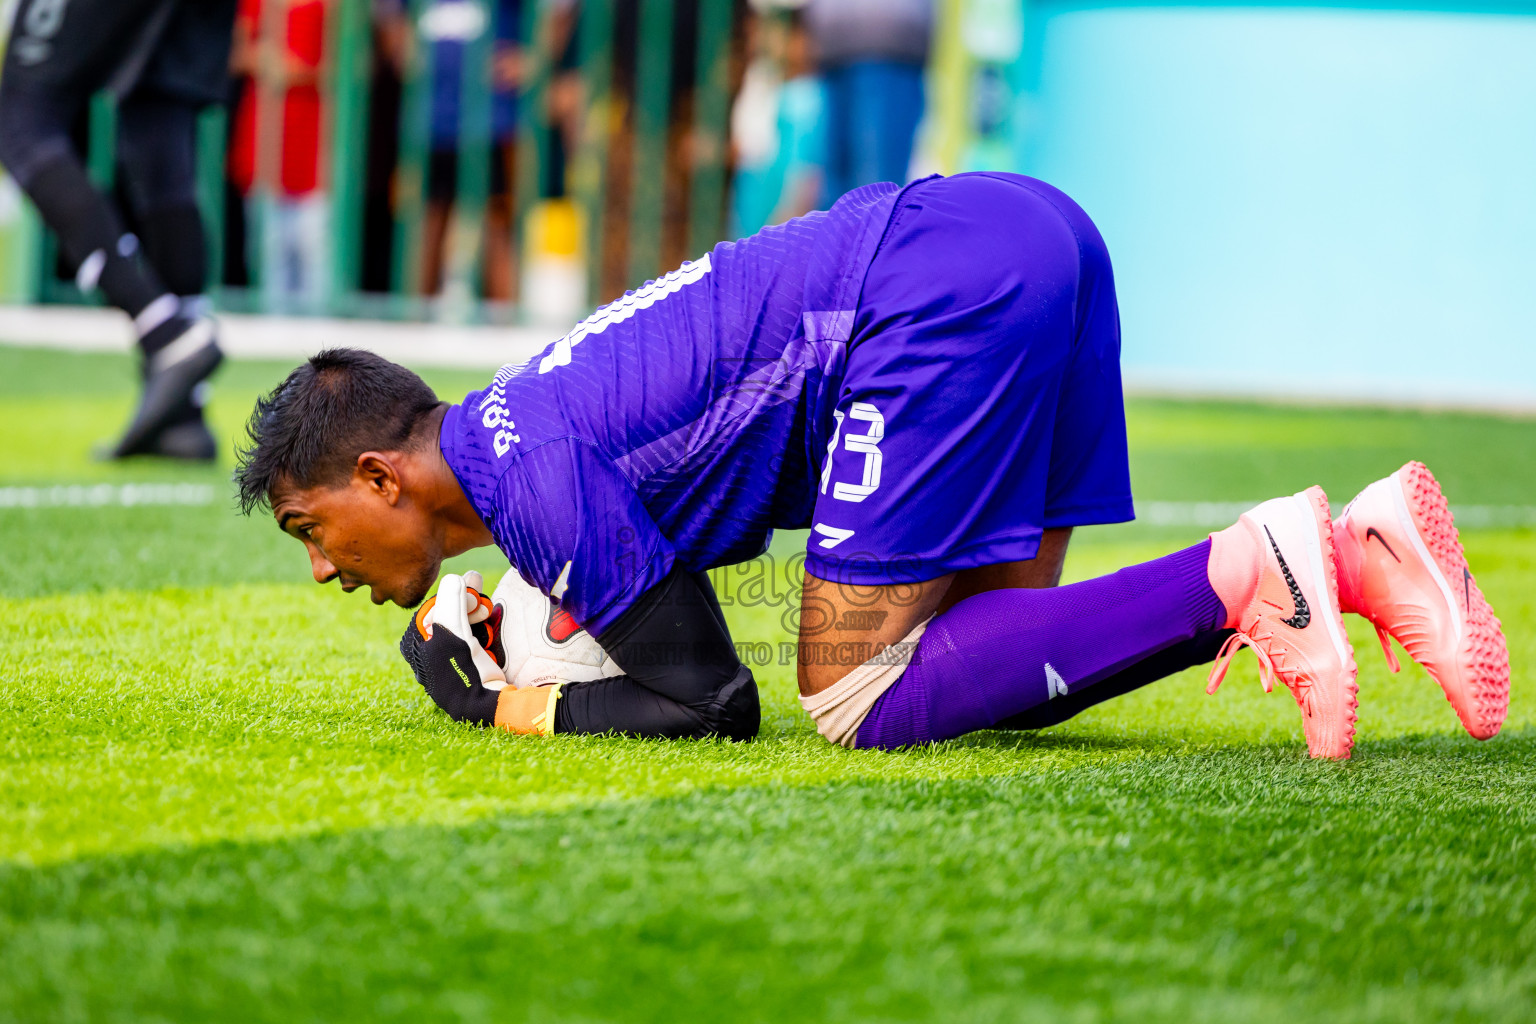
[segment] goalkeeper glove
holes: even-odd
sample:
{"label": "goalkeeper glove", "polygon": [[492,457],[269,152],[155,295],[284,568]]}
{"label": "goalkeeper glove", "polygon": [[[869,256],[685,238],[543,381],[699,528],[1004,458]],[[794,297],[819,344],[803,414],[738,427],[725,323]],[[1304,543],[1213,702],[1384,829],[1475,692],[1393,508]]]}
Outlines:
{"label": "goalkeeper glove", "polygon": [[476,572],[463,577],[450,573],[441,579],[437,593],[412,617],[400,642],[400,651],[428,695],[454,720],[494,725],[500,690],[507,685],[503,671],[488,647],[499,647],[499,617],[488,599],[469,583],[483,584]]}
{"label": "goalkeeper glove", "polygon": [[485,592],[483,577],[478,571],[471,570],[463,575],[467,596],[465,602],[471,631],[474,637],[491,656],[498,666],[504,669],[506,664],[502,627],[506,606],[494,602]]}

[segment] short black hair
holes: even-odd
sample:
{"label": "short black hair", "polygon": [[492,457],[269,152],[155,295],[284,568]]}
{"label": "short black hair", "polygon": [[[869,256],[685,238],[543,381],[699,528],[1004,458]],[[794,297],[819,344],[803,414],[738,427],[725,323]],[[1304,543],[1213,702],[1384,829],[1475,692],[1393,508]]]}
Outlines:
{"label": "short black hair", "polygon": [[371,352],[347,347],[323,350],[296,369],[269,394],[258,399],[247,425],[247,443],[237,451],[236,481],[241,512],[247,515],[259,508],[270,508],[273,490],[280,485],[307,487],[340,484],[350,477],[358,456],[366,451],[402,451],[414,448],[415,434],[429,413],[440,404],[434,392],[416,373]]}

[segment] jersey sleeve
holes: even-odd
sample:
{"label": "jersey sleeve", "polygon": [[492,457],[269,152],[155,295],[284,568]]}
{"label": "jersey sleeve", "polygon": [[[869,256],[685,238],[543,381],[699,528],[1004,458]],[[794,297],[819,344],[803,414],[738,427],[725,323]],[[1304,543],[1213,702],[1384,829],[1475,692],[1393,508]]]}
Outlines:
{"label": "jersey sleeve", "polygon": [[649,589],[667,577],[675,561],[675,548],[659,529],[632,486],[607,457],[589,442],[570,437],[548,441],[526,452],[500,477],[493,528],[501,548],[524,578],[559,601],[561,607],[592,634],[600,634]]}

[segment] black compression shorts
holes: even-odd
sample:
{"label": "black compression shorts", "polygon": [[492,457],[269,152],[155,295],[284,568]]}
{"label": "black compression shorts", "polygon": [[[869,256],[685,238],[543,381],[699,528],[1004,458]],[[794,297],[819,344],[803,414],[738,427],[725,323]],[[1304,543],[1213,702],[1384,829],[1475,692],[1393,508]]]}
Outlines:
{"label": "black compression shorts", "polygon": [[109,88],[121,98],[139,89],[200,106],[225,100],[229,58],[237,0],[20,0],[4,60],[5,91],[19,96],[45,94],[66,108],[83,103],[98,89]]}

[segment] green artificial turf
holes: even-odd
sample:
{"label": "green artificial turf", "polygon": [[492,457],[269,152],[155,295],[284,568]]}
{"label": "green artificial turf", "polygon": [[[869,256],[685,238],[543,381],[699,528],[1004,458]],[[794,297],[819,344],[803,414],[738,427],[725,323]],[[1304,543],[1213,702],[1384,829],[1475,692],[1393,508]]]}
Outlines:
{"label": "green artificial turf", "polygon": [[[1466,738],[1437,688],[1415,666],[1390,676],[1368,628],[1350,624],[1361,667],[1361,739],[1349,764],[1308,762],[1290,696],[1263,694],[1246,653],[1213,698],[1195,671],[1164,681],[1042,733],[990,733],[898,754],[841,751],[819,740],[794,699],[792,668],[778,659],[789,586],[755,590],[721,575],[736,638],[765,644],[763,736],[755,743],[649,743],[608,738],[526,739],[453,725],[431,707],[393,650],[406,613],[311,584],[302,550],[266,520],[241,520],[226,501],[228,469],[92,463],[89,450],[121,424],[132,398],[128,360],[0,347],[0,487],[184,481],[217,488],[212,506],[0,509],[0,1020],[606,1020],[1304,1021],[1525,1020],[1536,1005],[1536,733],[1523,685],[1536,651],[1536,532],[1466,530],[1469,559],[1510,634],[1516,693],[1503,734],[1485,745]],[[1536,506],[1536,422],[1470,416],[1139,401],[1128,410],[1137,495],[1150,501],[1247,501],[1321,482],[1337,502],[1409,457],[1426,458],[1459,504]],[[1081,531],[1068,562],[1071,577],[1092,576],[1199,539],[1202,529],[1134,526]],[[285,366],[237,363],[223,374],[212,411],[226,441]],[[428,375],[445,396],[479,385],[483,373]],[[498,575],[506,562],[489,551],[458,560]],[[776,544],[777,572],[797,538]]]}

